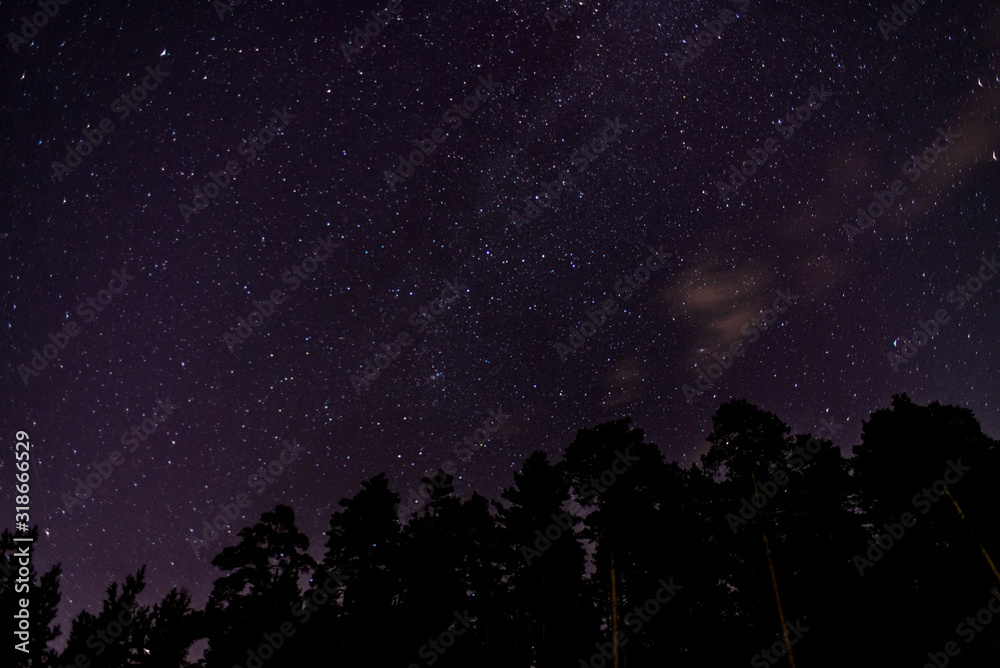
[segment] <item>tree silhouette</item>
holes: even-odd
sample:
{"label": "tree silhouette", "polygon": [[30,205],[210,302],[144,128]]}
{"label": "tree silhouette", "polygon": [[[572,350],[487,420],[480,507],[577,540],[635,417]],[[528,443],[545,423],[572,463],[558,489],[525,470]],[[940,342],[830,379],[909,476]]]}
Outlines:
{"label": "tree silhouette", "polygon": [[402,554],[399,518],[397,514],[399,495],[390,491],[385,473],[362,482],[362,489],[355,497],[339,501],[344,510],[332,513],[323,565],[324,571],[343,573],[347,578],[343,594],[344,642],[340,649],[345,661],[384,661],[393,663],[404,660],[406,651],[395,645],[382,642],[384,628],[398,628],[398,606],[401,595],[400,579]]}
{"label": "tree silhouette", "polygon": [[663,478],[663,458],[657,446],[644,442],[642,430],[632,429],[628,420],[620,420],[589,429],[580,430],[574,440],[566,449],[562,469],[566,474],[579,503],[589,511],[584,536],[595,543],[595,589],[599,597],[599,608],[607,611],[608,639],[613,649],[613,665],[617,668],[621,663],[624,645],[619,641],[626,629],[620,609],[626,604],[641,604],[653,594],[657,580],[665,575],[658,572],[656,564],[647,559],[658,551],[649,549],[648,538],[649,528],[656,524],[657,489]]}
{"label": "tree silhouette", "polygon": [[579,520],[564,510],[570,500],[569,483],[560,470],[549,463],[544,453],[535,450],[526,460],[521,472],[514,474],[515,486],[502,492],[502,498],[509,503],[501,506],[499,515],[503,528],[506,547],[502,565],[510,591],[504,600],[508,603],[511,650],[522,666],[535,662],[540,666],[576,665],[577,661],[563,648],[574,645],[574,638],[585,639],[597,630],[588,620],[590,605],[583,582],[586,554],[573,528]]}
{"label": "tree silhouette", "polygon": [[993,665],[1000,659],[1000,631],[983,620],[991,594],[1000,595],[997,475],[1000,471],[1000,443],[984,434],[972,411],[956,406],[916,404],[904,394],[870,415],[849,459],[830,440],[792,432],[777,416],[741,400],[723,403],[715,413],[700,467],[666,463],[660,450],[625,418],[580,430],[555,463],[539,449],[529,455],[497,502],[474,493],[465,502],[455,493],[452,476],[440,470],[422,481],[431,492],[404,526],[385,473],[371,478],[331,516],[322,565],[314,563],[291,508],[280,505],[237,533],[240,543],[223,549],[211,562],[222,571],[203,610],[193,610],[187,590],[175,588],[151,609],[137,602],[145,587],[145,567],[110,585],[97,613],[84,610],[73,619],[64,651],[54,652],[61,569],[58,564],[39,579],[31,567],[18,583],[12,533],[0,533],[0,605],[13,617],[21,584],[31,594],[30,654],[4,649],[10,666],[55,666],[187,668],[186,656],[195,641],[205,637],[209,645],[197,668],[280,668],[332,663],[445,668],[473,665],[547,668],[744,665],[825,666],[921,665],[963,634],[960,656],[949,657],[949,667]]}
{"label": "tree silhouette", "polygon": [[238,532],[239,544],[225,548],[212,560],[212,564],[229,573],[216,580],[205,611],[209,642],[206,658],[210,664],[229,665],[245,662],[249,651],[258,646],[264,633],[273,632],[275,623],[289,618],[291,607],[300,600],[299,581],[316,569],[315,561],[306,553],[310,540],[295,527],[293,509],[279,504],[274,510],[262,514],[261,521]]}
{"label": "tree silhouette", "polygon": [[149,626],[149,608],[138,605],[137,598],[145,587],[145,565],[133,576],[128,574],[119,594],[118,582],[114,582],[107,588],[107,595],[97,616],[85,610],[73,620],[68,643],[59,662],[66,665],[77,663],[79,655],[84,655],[93,668],[123,668],[127,666],[143,666],[147,648],[144,646],[145,634],[141,631]]}
{"label": "tree silhouette", "polygon": [[[758,510],[751,522],[762,538],[768,579],[773,593],[779,630],[783,635],[790,662],[794,668],[794,656],[787,626],[791,620],[787,619],[779,585],[779,578],[769,534],[774,535],[781,493],[778,489],[783,479],[785,462],[791,457],[792,449],[789,437],[790,428],[776,416],[742,400],[734,400],[721,405],[713,416],[713,429],[707,438],[712,447],[701,459],[706,471],[714,475],[723,475],[735,509],[737,497],[741,508],[747,507],[747,501]],[[759,569],[750,546],[741,546],[737,550],[749,557],[743,564],[747,567],[742,576],[749,589],[754,589],[751,583],[760,582]]]}
{"label": "tree silhouette", "polygon": [[[868,538],[875,547],[859,545],[856,551],[864,560],[885,553],[876,560],[856,561],[866,572],[860,623],[869,624],[885,613],[887,600],[893,601],[900,611],[882,622],[885,629],[902,646],[919,646],[953,639],[951,629],[942,629],[937,619],[948,614],[960,620],[978,607],[998,582],[985,556],[998,553],[996,524],[997,500],[995,492],[997,442],[985,436],[970,410],[933,402],[926,406],[915,405],[906,394],[893,396],[891,408],[878,410],[863,424],[861,444],[855,448],[853,463]],[[991,626],[981,635],[991,639],[993,648],[978,644],[963,650],[963,655],[995,663],[1000,655],[1000,640]],[[918,651],[896,650],[890,645],[882,648],[882,656],[920,658],[924,655]],[[910,513],[914,522],[898,540],[890,535],[905,513]],[[953,485],[942,478],[958,476],[951,464],[959,462],[967,469]],[[957,512],[961,506],[967,522]]]}
{"label": "tree silhouette", "polygon": [[151,668],[174,668],[184,665],[187,653],[194,641],[204,633],[198,630],[204,614],[193,611],[190,606],[191,600],[187,590],[174,588],[166,595],[162,601],[154,606],[146,628],[139,628],[144,633],[143,644],[147,659],[140,664]]}

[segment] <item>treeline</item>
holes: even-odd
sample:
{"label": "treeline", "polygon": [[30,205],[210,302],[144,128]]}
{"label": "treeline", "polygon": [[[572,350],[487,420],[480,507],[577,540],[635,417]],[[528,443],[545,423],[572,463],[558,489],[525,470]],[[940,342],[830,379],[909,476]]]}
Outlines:
{"label": "treeline", "polygon": [[[238,533],[239,543],[221,550],[212,561],[222,572],[204,609],[194,610],[186,590],[174,590],[153,607],[136,603],[144,587],[145,567],[110,587],[100,609],[74,618],[63,653],[50,648],[61,632],[53,623],[60,600],[58,565],[39,578],[31,571],[31,654],[16,652],[8,635],[3,666],[153,667],[179,668],[193,643],[207,638],[208,647],[198,665],[213,668],[301,667],[319,665],[422,666],[608,667],[789,665],[789,647],[797,666],[995,666],[1000,658],[1000,624],[991,624],[993,607],[1000,611],[1000,580],[992,559],[1000,554],[996,485],[1000,464],[1000,443],[986,436],[970,410],[941,404],[918,405],[898,394],[889,408],[873,412],[850,459],[822,435],[794,434],[778,417],[743,401],[726,402],[714,414],[707,453],[690,469],[665,461],[659,449],[625,419],[581,430],[556,463],[535,450],[497,502],[475,494],[463,502],[445,472],[424,479],[431,496],[411,518],[399,518],[399,499],[383,474],[370,479],[331,516],[321,563],[308,555],[309,539],[297,529],[292,508],[280,505]],[[1,609],[15,611],[17,567],[11,533],[0,538],[0,567],[11,573],[0,582]]]}

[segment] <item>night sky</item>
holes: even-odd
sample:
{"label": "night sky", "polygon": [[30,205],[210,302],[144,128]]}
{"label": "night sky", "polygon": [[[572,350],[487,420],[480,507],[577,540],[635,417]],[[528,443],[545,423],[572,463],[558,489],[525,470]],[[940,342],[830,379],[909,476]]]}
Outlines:
{"label": "night sky", "polygon": [[[864,420],[898,393],[970,407],[993,438],[1000,435],[999,281],[977,279],[1000,272],[1000,187],[1000,12],[994,2],[913,2],[893,26],[891,2],[641,1],[523,2],[385,1],[185,3],[69,1],[24,40],[22,18],[39,11],[36,3],[1,3],[0,23],[8,34],[1,60],[0,287],[3,314],[0,490],[13,526],[14,434],[25,429],[33,441],[31,518],[43,531],[34,558],[39,571],[62,562],[60,623],[98,605],[108,584],[148,563],[146,602],[156,602],[173,586],[187,586],[199,608],[221,572],[208,562],[236,533],[232,531],[196,554],[189,539],[241,493],[250,497],[236,530],[280,503],[290,504],[320,559],[331,513],[368,478],[384,471],[404,501],[424,473],[454,460],[457,492],[497,497],[534,448],[557,458],[580,428],[627,416],[673,461],[697,462],[719,403],[741,397],[782,417],[796,433],[817,431],[823,420],[845,426],[832,440],[849,454]],[[463,462],[452,449],[495,417],[505,417],[487,444]],[[942,311],[933,337],[910,358],[890,358]],[[82,503],[71,497],[96,466],[111,473]],[[252,478],[285,452],[280,474]],[[860,228],[858,207],[877,213]]]}

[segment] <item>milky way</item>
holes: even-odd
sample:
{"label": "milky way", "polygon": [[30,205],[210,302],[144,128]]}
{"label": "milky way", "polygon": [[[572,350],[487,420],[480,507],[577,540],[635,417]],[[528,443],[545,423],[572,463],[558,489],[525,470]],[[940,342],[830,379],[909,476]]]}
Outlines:
{"label": "milky way", "polygon": [[61,621],[99,602],[106,586],[147,562],[150,601],[183,584],[200,607],[220,572],[208,563],[235,531],[197,551],[190,540],[227,505],[239,507],[239,527],[282,502],[291,505],[318,558],[330,514],[368,478],[385,470],[403,498],[427,470],[454,465],[458,493],[497,496],[534,448],[558,455],[578,429],[627,415],[674,461],[697,461],[717,405],[736,396],[778,414],[798,432],[815,431],[824,419],[845,426],[834,442],[849,452],[864,419],[898,393],[970,407],[991,436],[998,435],[997,270],[1000,13],[988,3],[922,3],[826,2],[488,2],[188,3],[178,8],[148,3],[68,1],[34,27],[36,4],[4,5],[2,206],[0,295],[5,313],[1,475],[12,476],[14,433],[27,430],[34,446],[33,522],[42,527],[36,566],[63,563]]}

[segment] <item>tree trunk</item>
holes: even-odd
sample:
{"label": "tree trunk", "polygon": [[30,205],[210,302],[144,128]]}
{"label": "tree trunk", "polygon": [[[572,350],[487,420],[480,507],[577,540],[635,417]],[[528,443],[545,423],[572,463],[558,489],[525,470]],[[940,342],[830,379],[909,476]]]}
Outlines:
{"label": "tree trunk", "polygon": [[[979,546],[980,550],[994,577],[999,584],[1000,582],[1000,573],[997,568],[985,547],[974,533],[957,501],[949,490],[945,489],[945,493],[951,501],[964,526]],[[995,630],[990,626],[991,639],[1000,654],[1000,641],[997,639]],[[1000,589],[999,591],[996,583],[992,588],[995,593],[1000,597]]]}
{"label": "tree trunk", "polygon": [[[762,531],[774,594],[775,594],[779,618],[791,668],[795,668],[795,663],[785,617],[779,591],[768,538],[765,532]],[[762,505],[755,475],[751,470],[751,474],[754,484],[754,492],[758,510]]]}
{"label": "tree trunk", "polygon": [[[986,549],[972,530],[961,508],[949,490],[945,490],[945,492],[953,504],[960,518],[972,537],[977,542],[986,562],[987,562],[997,583],[1000,584],[1000,573],[997,568]],[[996,589],[996,584],[993,588]]]}

